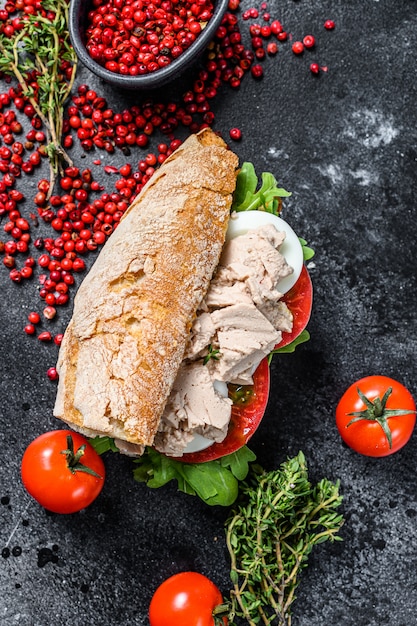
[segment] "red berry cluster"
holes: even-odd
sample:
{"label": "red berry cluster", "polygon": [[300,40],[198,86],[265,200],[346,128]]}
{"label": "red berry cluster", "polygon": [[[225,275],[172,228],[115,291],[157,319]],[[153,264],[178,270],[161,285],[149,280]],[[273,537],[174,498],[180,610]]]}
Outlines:
{"label": "red berry cluster", "polygon": [[[315,37],[312,35],[306,35],[302,41],[296,41],[292,43],[292,50],[294,54],[299,55],[303,53],[305,49],[312,49],[315,47],[316,43]],[[310,65],[310,71],[314,74],[318,74],[320,70],[327,71],[327,67],[323,66],[322,68],[317,62],[312,62]],[[335,22],[332,20],[326,20],[323,27],[327,30],[333,30],[335,27]]]}
{"label": "red berry cluster", "polygon": [[93,0],[93,8],[88,15],[88,26],[86,30],[86,48],[92,58],[111,72],[134,76],[150,73],[166,66],[179,56],[194,42],[213,14],[213,3],[209,0],[184,0],[179,3],[168,0]]}
{"label": "red berry cluster", "polygon": [[[279,49],[278,43],[292,39],[292,35],[285,30],[280,20],[276,19],[272,19],[270,12],[266,10],[267,6],[266,2],[261,4],[260,10],[254,7],[247,10],[242,14],[243,20],[258,20],[250,24],[249,28],[249,32],[251,39],[251,46],[255,56],[258,61],[262,61],[267,56],[273,56],[277,54]],[[302,41],[293,41],[291,48],[293,53],[297,55],[301,55],[305,49],[313,49],[317,43],[313,35],[309,34],[304,36]],[[252,74],[254,78],[261,78],[264,73],[263,67],[259,63],[252,67]],[[319,64],[315,62],[310,65],[310,70],[316,74],[321,70],[327,71],[326,67],[320,68]],[[332,30],[336,27],[334,20],[326,20],[324,24],[325,29]]]}
{"label": "red berry cluster", "polygon": [[[22,30],[23,22],[28,16],[37,14],[44,19],[51,20],[55,19],[56,13],[49,9],[45,9],[41,0],[7,0],[3,8],[0,9],[0,20],[3,24],[2,28],[2,32],[9,38],[13,37],[18,31]],[[21,13],[18,15],[13,16],[17,12]]]}

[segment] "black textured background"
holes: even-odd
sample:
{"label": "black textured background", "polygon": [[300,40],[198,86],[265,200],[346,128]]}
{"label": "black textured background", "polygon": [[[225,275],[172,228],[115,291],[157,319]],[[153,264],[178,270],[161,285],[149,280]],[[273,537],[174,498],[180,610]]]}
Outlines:
{"label": "black textured background", "polygon": [[[267,413],[251,444],[264,466],[271,469],[302,449],[306,455],[312,480],[340,478],[345,518],[342,544],[323,544],[313,553],[300,585],[293,611],[293,626],[409,626],[417,623],[417,537],[416,436],[398,453],[382,460],[362,457],[342,445],[334,423],[334,408],[345,388],[361,376],[380,372],[402,381],[417,398],[416,338],[415,199],[417,188],[416,109],[416,55],[417,17],[415,0],[374,0],[345,2],[286,0],[268,3],[268,10],[298,39],[311,32],[317,38],[316,49],[296,58],[287,42],[275,58],[267,60],[264,80],[245,79],[239,91],[222,89],[215,102],[216,128],[226,136],[233,125],[243,129],[243,141],[232,145],[242,160],[251,160],[259,171],[270,170],[292,194],[283,214],[317,251],[310,270],[315,290],[310,342],[272,362],[272,391]],[[32,438],[58,425],[52,416],[55,388],[44,374],[55,361],[57,350],[23,334],[27,312],[40,307],[35,284],[12,285],[3,266],[0,273],[0,548],[9,547],[10,557],[0,559],[0,625],[9,626],[101,625],[140,626],[148,624],[147,607],[154,588],[168,575],[190,568],[209,575],[223,590],[228,588],[228,560],[224,540],[225,509],[207,507],[192,497],[177,493],[174,485],[154,492],[132,481],[131,460],[113,454],[106,456],[107,480],[103,493],[89,509],[72,516],[47,515],[22,489],[19,471],[21,454]],[[117,93],[80,69],[78,83],[87,82],[119,109],[148,95]],[[28,199],[35,192],[36,178],[23,178],[21,184]],[[313,77],[308,68],[314,59],[329,70]],[[166,89],[170,97],[189,86],[187,75],[180,84]],[[322,27],[326,18],[335,19],[336,29],[330,33]],[[63,328],[71,315],[69,306],[57,321]],[[119,153],[107,161],[119,166],[127,160]],[[97,155],[79,161],[88,166]],[[245,0],[243,9],[253,5]]]}

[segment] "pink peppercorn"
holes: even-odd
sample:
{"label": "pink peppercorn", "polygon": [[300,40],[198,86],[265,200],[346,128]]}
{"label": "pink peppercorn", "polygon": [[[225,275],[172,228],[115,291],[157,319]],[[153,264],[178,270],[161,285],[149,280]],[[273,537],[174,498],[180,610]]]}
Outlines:
{"label": "pink peppercorn", "polygon": [[262,78],[263,76],[263,69],[261,65],[260,64],[256,64],[251,67],[251,73],[253,78],[258,79]]}
{"label": "pink peppercorn", "polygon": [[304,44],[300,41],[295,41],[292,45],[292,50],[294,54],[298,55],[303,53],[304,49]]}
{"label": "pink peppercorn", "polygon": [[314,36],[310,35],[306,35],[303,39],[303,43],[305,47],[306,48],[310,49],[314,47],[315,45],[315,40]]}
{"label": "pink peppercorn", "polygon": [[277,20],[274,20],[270,25],[271,31],[274,35],[278,35],[278,34],[283,32],[283,28],[281,22]]}
{"label": "pink peppercorn", "polygon": [[54,381],[58,380],[59,376],[57,371],[55,367],[50,367],[47,371],[47,375],[49,379],[49,380]]}
{"label": "pink peppercorn", "polygon": [[267,48],[266,50],[268,55],[272,56],[278,53],[278,46],[275,42],[271,42],[267,44]]}
{"label": "pink peppercorn", "polygon": [[237,141],[241,140],[242,136],[242,133],[240,129],[238,128],[231,128],[229,132],[230,138],[235,141]]}

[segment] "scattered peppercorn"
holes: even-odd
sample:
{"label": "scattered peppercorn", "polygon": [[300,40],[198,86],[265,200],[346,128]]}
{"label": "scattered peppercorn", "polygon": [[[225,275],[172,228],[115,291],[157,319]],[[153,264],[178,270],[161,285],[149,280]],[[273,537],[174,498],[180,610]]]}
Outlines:
{"label": "scattered peppercorn", "polygon": [[253,78],[258,79],[262,78],[264,74],[264,71],[261,65],[257,64],[256,64],[252,66],[251,71]]}
{"label": "scattered peppercorn", "polygon": [[274,42],[270,42],[267,44],[267,48],[266,50],[268,55],[272,56],[278,53],[278,45]]}
{"label": "scattered peppercorn", "polygon": [[47,375],[49,379],[49,380],[54,381],[58,380],[59,376],[57,371],[55,367],[50,367],[47,371]]}
{"label": "scattered peppercorn", "polygon": [[303,41],[304,47],[309,49],[314,47],[315,45],[315,40],[314,36],[310,35],[306,35],[303,39]]}
{"label": "scattered peppercorn", "polygon": [[238,128],[231,128],[229,132],[230,138],[235,141],[237,141],[241,140],[242,136],[242,133],[240,129]]}
{"label": "scattered peppercorn", "polygon": [[299,41],[295,41],[292,45],[292,50],[294,54],[298,55],[302,54],[304,50],[304,46],[303,42]]}

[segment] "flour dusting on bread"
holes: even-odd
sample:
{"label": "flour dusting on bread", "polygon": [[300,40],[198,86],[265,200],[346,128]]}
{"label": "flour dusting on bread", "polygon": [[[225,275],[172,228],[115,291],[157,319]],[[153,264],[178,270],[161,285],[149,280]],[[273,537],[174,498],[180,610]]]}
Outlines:
{"label": "flour dusting on bread", "polygon": [[59,382],[54,412],[55,416],[87,434],[105,434],[134,444],[151,445],[182,359],[198,306],[207,291],[224,243],[236,181],[238,158],[215,133],[207,129],[190,137],[170,156],[153,176],[126,212],[78,290],[74,303],[73,315],[61,345],[58,362]]}

